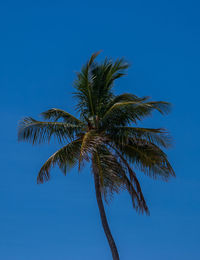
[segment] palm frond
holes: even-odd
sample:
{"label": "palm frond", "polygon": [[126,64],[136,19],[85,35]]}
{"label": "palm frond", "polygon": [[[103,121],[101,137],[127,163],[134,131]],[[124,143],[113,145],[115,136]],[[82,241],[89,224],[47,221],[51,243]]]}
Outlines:
{"label": "palm frond", "polygon": [[109,69],[106,74],[106,82],[105,82],[107,87],[112,85],[115,80],[127,74],[124,72],[129,68],[129,64],[122,58],[121,59],[117,59],[114,63],[111,59],[110,61],[106,59],[105,58],[104,66],[107,65],[107,66],[110,65],[109,68]]}
{"label": "palm frond", "polygon": [[159,101],[153,101],[146,103],[153,108],[158,111],[162,114],[164,115],[169,113],[171,109],[171,104],[169,102]]}
{"label": "palm frond", "polygon": [[150,98],[148,97],[144,97],[140,98],[133,94],[129,93],[122,93],[124,94],[116,95],[113,99],[108,105],[109,109],[110,108],[115,104],[121,102],[131,102],[129,101],[138,102],[143,102],[148,100]]}
{"label": "palm frond", "polygon": [[142,213],[144,213],[144,211],[147,215],[151,214],[149,212],[149,210],[145,200],[140,184],[136,176],[136,174],[132,169],[128,162],[121,153],[115,146],[111,145],[109,145],[113,150],[116,154],[116,155],[119,159],[120,164],[124,166],[129,175],[129,179],[126,175],[127,179],[126,180],[126,187],[131,197],[133,206],[136,210]]}
{"label": "palm frond", "polygon": [[114,61],[108,59],[104,59],[106,60],[101,64],[97,66],[93,66],[91,73],[93,76],[92,84],[91,86],[93,103],[95,107],[95,113],[100,119],[104,112],[105,108],[107,105],[114,97],[112,88],[115,80],[125,75],[125,71],[128,67],[128,64],[122,59]]}
{"label": "palm frond", "polygon": [[45,120],[49,120],[58,121],[60,119],[61,119],[65,122],[67,123],[79,125],[83,125],[83,122],[78,119],[74,116],[67,112],[63,110],[55,108],[51,108],[53,109],[50,109],[46,111],[41,113],[41,115]]}
{"label": "palm frond", "polygon": [[106,202],[108,202],[112,197],[114,193],[118,193],[123,189],[124,185],[122,181],[122,177],[125,173],[123,169],[122,165],[120,165],[114,157],[108,150],[105,146],[102,146],[98,147],[98,150],[94,151],[92,158],[92,164],[93,170],[96,169],[100,178],[100,183],[101,191],[103,195]]}
{"label": "palm frond", "polygon": [[131,140],[130,139],[128,144],[122,144],[124,145],[116,144],[117,148],[128,161],[136,166],[137,166],[138,169],[142,171],[150,177],[154,178],[155,179],[160,178],[165,181],[167,181],[170,177],[174,177],[175,175],[174,171],[167,158],[167,155],[157,146],[155,144],[149,143],[145,140],[140,139],[140,140],[135,141]]}
{"label": "palm frond", "polygon": [[112,139],[117,142],[122,144],[127,143],[131,139],[136,141],[142,139],[162,147],[166,148],[170,147],[170,146],[172,142],[172,138],[171,138],[166,130],[161,128],[154,129],[150,128],[128,127],[130,126],[117,126],[107,131],[108,134],[110,139]]}
{"label": "palm frond", "polygon": [[124,182],[126,186],[126,188],[129,193],[131,197],[133,208],[140,213],[144,213],[144,212],[148,215],[149,215],[149,211],[145,201],[143,197],[141,197],[141,192],[142,191],[138,192],[133,185],[134,182],[130,180],[129,179],[125,174],[124,176]]}
{"label": "palm frond", "polygon": [[167,113],[169,110],[170,105],[169,103],[160,101],[156,102],[143,102],[143,100],[139,99],[138,100],[132,101],[127,101],[117,102],[110,107],[106,112],[101,120],[103,129],[107,125],[110,127],[114,125],[123,126],[124,126],[133,122],[135,123],[140,120],[147,116],[150,116],[154,110],[158,111],[162,114]]}
{"label": "palm frond", "polygon": [[81,119],[85,114],[89,117],[93,116],[95,122],[95,116],[101,117],[102,113],[104,110],[106,105],[110,102],[113,97],[112,87],[115,80],[125,75],[124,71],[128,68],[129,65],[123,59],[119,59],[114,62],[111,60],[107,59],[101,64],[95,64],[94,60],[96,56],[95,54],[86,65],[82,67],[81,72],[77,74],[77,79],[75,82],[75,89],[77,90],[74,94],[77,100],[78,100],[77,109],[81,114]]}
{"label": "palm frond", "polygon": [[101,52],[101,50],[92,54],[90,59],[87,65],[89,68],[94,62],[94,61],[96,58]]}
{"label": "palm frond", "polygon": [[76,107],[79,112],[81,112],[81,117],[83,118],[84,116],[88,117],[93,116],[94,118],[95,113],[94,108],[95,108],[93,104],[92,93],[91,89],[92,81],[94,77],[95,76],[91,74],[91,66],[93,65],[94,61],[94,60],[97,56],[95,53],[91,58],[89,62],[84,66],[82,68],[80,73],[77,73],[77,79],[74,83],[74,86],[77,91],[73,93],[78,102]]}
{"label": "palm frond", "polygon": [[55,136],[59,142],[66,142],[66,140],[74,138],[81,130],[81,126],[78,126],[74,124],[65,123],[61,122],[46,122],[38,121],[30,117],[27,117],[22,120],[21,120],[19,124],[18,139],[20,141],[26,141],[31,143],[34,144],[45,142],[49,142],[52,136]]}
{"label": "palm frond", "polygon": [[55,165],[59,165],[58,166],[65,175],[67,171],[68,171],[73,167],[75,166],[78,161],[80,152],[81,143],[82,139],[78,139],[68,144],[60,149],[51,156],[44,164],[40,170],[37,179],[37,183],[42,183],[49,180],[50,178],[50,172],[51,168],[55,166]]}
{"label": "palm frond", "polygon": [[83,137],[80,151],[79,162],[79,170],[81,167],[81,163],[82,165],[83,160],[88,161],[89,161],[90,157],[91,154],[96,151],[97,147],[103,143],[104,141],[105,143],[105,138],[97,133],[95,130],[91,130],[87,132],[83,135]]}
{"label": "palm frond", "polygon": [[[149,214],[148,208],[147,206],[138,181],[134,173],[129,166],[127,162],[118,159],[119,155],[118,154],[114,155],[108,148],[101,146],[93,155],[92,163],[93,165],[93,170],[96,170],[100,178],[100,183],[101,191],[104,196],[105,201],[108,202],[108,200],[114,193],[118,193],[122,190],[127,190],[131,196],[132,202],[133,207],[139,212],[145,212]],[[130,178],[126,175],[128,170]]]}

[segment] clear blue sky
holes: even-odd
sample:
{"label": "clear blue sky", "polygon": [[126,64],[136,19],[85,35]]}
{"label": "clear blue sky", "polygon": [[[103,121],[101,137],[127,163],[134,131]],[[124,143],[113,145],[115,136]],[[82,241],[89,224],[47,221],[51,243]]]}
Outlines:
{"label": "clear blue sky", "polygon": [[119,81],[116,87],[116,93],[131,92],[139,96],[148,95],[155,100],[164,100],[173,103],[172,113],[164,118],[156,114],[150,119],[144,121],[142,126],[167,127],[174,138],[174,147],[167,152],[177,176],[168,183],[164,183],[139,176],[143,190],[151,211],[151,217],[137,215],[132,208],[128,194],[123,193],[115,197],[109,207],[106,208],[110,225],[118,246],[122,260],[138,259],[143,260],[196,260],[200,259],[199,245],[200,191],[199,157],[200,152],[198,135],[200,131],[199,104],[200,88],[200,7],[199,1],[188,0],[154,1],[104,1],[46,1],[0,1],[0,115],[1,119],[0,136],[1,151],[0,161],[0,260],[110,260],[111,256],[101,225],[95,197],[93,180],[88,167],[79,175],[75,169],[65,178],[57,168],[52,172],[52,180],[48,183],[41,185],[36,184],[37,173],[44,161],[58,148],[55,144],[36,146],[17,142],[17,122],[25,116],[37,117],[39,113],[53,107],[59,107],[73,113],[72,85],[76,72],[95,50],[103,50],[99,60],[107,56],[115,58],[124,56],[132,65],[127,77]]}

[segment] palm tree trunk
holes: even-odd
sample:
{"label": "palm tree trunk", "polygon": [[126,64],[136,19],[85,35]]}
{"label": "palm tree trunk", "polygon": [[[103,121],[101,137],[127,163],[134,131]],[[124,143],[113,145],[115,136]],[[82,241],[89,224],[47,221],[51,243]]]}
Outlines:
{"label": "palm tree trunk", "polygon": [[95,188],[97,201],[101,218],[102,225],[108,241],[112,254],[113,260],[119,260],[119,256],[115,242],[113,238],[109,227],[108,224],[107,220],[103,203],[100,188],[100,184],[98,172],[94,171],[94,176]]}

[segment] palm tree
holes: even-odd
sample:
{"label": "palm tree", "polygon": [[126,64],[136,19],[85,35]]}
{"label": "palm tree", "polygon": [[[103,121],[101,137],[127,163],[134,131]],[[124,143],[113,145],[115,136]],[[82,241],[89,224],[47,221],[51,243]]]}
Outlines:
{"label": "palm tree", "polygon": [[19,141],[27,141],[33,144],[49,141],[54,136],[62,144],[62,148],[55,152],[45,163],[40,170],[37,179],[37,183],[42,183],[50,179],[50,169],[57,164],[64,174],[71,168],[78,164],[79,171],[86,161],[91,163],[91,169],[93,174],[95,187],[96,196],[102,223],[112,254],[113,260],[118,260],[119,256],[118,251],[107,221],[102,198],[107,202],[111,195],[122,190],[127,190],[130,195],[133,207],[139,212],[149,214],[149,211],[133,166],[147,175],[156,179],[160,178],[166,181],[175,174],[167,158],[167,155],[160,149],[167,148],[170,144],[170,139],[168,133],[163,129],[154,129],[137,127],[136,124],[144,118],[150,115],[156,110],[163,114],[167,113],[170,107],[169,103],[160,101],[156,102],[150,101],[148,97],[144,97],[140,98],[135,95],[127,93],[119,95],[114,95],[113,91],[113,87],[115,80],[125,75],[126,70],[129,66],[122,58],[115,61],[106,58],[103,63],[96,63],[95,60],[99,52],[92,55],[89,61],[82,67],[81,72],[77,74],[77,78],[74,85],[76,91],[74,95],[77,101],[76,109],[79,113],[79,119],[63,110],[54,108],[42,113],[43,121],[38,121],[30,117],[26,117],[20,122],[18,136]]}

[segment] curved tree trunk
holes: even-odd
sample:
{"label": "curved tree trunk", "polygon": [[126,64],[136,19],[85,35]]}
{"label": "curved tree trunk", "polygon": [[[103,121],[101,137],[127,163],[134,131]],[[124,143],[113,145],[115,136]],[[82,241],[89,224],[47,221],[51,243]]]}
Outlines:
{"label": "curved tree trunk", "polygon": [[99,176],[97,172],[95,170],[94,172],[94,176],[95,188],[97,201],[101,218],[102,225],[108,241],[112,254],[113,260],[119,260],[119,256],[115,242],[113,238],[109,227],[108,224],[106,216],[102,199],[100,188]]}

